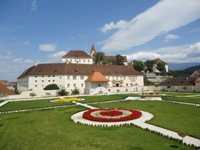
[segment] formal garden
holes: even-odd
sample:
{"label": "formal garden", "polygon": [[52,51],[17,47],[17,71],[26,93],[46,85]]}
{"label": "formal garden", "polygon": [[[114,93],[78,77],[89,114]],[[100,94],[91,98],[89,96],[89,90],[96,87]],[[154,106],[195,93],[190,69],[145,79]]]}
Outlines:
{"label": "formal garden", "polygon": [[[181,141],[173,140],[137,127],[133,125],[127,125],[115,127],[103,127],[89,126],[75,123],[71,120],[71,116],[74,114],[88,109],[84,107],[75,105],[73,102],[79,99],[84,99],[81,103],[88,104],[98,108],[102,108],[100,112],[97,112],[102,116],[115,116],[130,112],[132,113],[132,110],[139,110],[148,112],[154,115],[154,118],[147,123],[151,124],[178,132],[178,131],[182,131],[189,135],[200,139],[200,126],[199,128],[200,120],[200,110],[198,106],[185,105],[173,103],[169,103],[171,101],[200,104],[200,94],[196,93],[192,93],[162,92],[162,99],[169,102],[155,101],[148,101],[134,100],[122,101],[129,96],[138,96],[138,94],[123,94],[100,96],[81,96],[74,100],[51,102],[49,102],[56,99],[38,100],[11,102],[0,108],[0,149],[47,149],[79,149],[84,150],[89,149],[96,150],[107,149],[112,150],[116,149],[137,150],[161,150],[159,149],[165,150],[174,149],[185,150],[196,149],[196,148],[182,144]],[[22,112],[12,113],[10,112],[16,110],[26,110]],[[91,112],[89,111],[87,116],[91,117]],[[112,111],[106,112],[105,108],[106,108]],[[140,113],[133,117],[139,117]],[[120,108],[119,110],[112,108]]]}

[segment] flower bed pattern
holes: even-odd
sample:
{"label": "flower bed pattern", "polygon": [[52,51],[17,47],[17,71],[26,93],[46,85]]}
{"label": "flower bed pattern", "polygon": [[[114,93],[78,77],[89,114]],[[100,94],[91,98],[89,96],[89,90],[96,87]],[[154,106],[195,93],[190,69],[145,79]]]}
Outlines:
{"label": "flower bed pattern", "polygon": [[83,113],[83,118],[93,121],[104,122],[115,122],[126,121],[136,119],[142,116],[142,113],[140,111],[136,110],[120,108],[104,108],[102,109],[92,109],[88,110]]}

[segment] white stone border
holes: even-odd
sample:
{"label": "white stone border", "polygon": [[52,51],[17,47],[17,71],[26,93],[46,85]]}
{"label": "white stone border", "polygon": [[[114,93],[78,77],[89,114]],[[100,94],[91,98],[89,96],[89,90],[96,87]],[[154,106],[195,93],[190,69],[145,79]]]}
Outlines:
{"label": "white stone border", "polygon": [[108,127],[115,126],[130,125],[133,124],[137,125],[141,123],[145,123],[144,122],[152,119],[153,117],[153,115],[147,112],[141,111],[140,111],[142,114],[143,115],[139,118],[135,119],[126,121],[114,122],[101,122],[88,120],[82,117],[82,116],[85,111],[80,111],[82,112],[79,112],[71,116],[71,118],[75,123],[79,123],[84,125],[95,126],[104,126]]}

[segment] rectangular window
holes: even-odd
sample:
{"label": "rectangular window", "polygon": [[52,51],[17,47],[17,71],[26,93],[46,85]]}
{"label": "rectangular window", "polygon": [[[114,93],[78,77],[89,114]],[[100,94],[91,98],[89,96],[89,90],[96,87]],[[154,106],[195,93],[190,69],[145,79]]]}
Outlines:
{"label": "rectangular window", "polygon": [[85,85],[81,84],[81,88],[82,87]]}
{"label": "rectangular window", "polygon": [[55,80],[52,81],[55,82]]}
{"label": "rectangular window", "polygon": [[37,85],[34,86],[37,87]]}
{"label": "rectangular window", "polygon": [[50,82],[50,80],[47,81]]}
{"label": "rectangular window", "polygon": [[68,74],[68,79],[69,81],[70,77]]}
{"label": "rectangular window", "polygon": [[126,86],[128,86],[128,83],[126,83]]}
{"label": "rectangular window", "polygon": [[37,82],[37,80],[34,81]]}
{"label": "rectangular window", "polygon": [[44,80],[41,81],[44,82]]}
{"label": "rectangular window", "polygon": [[34,77],[37,78],[37,76]]}
{"label": "rectangular window", "polygon": [[74,81],[76,78],[76,76],[73,76]]}
{"label": "rectangular window", "polygon": [[82,81],[84,78],[84,76],[81,76]]}
{"label": "rectangular window", "polygon": [[74,87],[76,87],[76,84],[74,84]]}
{"label": "rectangular window", "polygon": [[67,84],[67,87],[70,87],[70,84]]}

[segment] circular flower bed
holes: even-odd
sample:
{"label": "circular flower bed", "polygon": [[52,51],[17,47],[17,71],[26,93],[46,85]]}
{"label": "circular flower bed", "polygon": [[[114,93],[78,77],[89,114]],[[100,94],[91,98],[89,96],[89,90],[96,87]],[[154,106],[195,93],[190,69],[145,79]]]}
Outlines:
{"label": "circular flower bed", "polygon": [[126,121],[136,119],[140,117],[141,117],[142,113],[140,111],[136,110],[120,108],[105,108],[101,109],[92,109],[88,110],[83,113],[83,118],[93,121],[104,122],[113,122]]}

